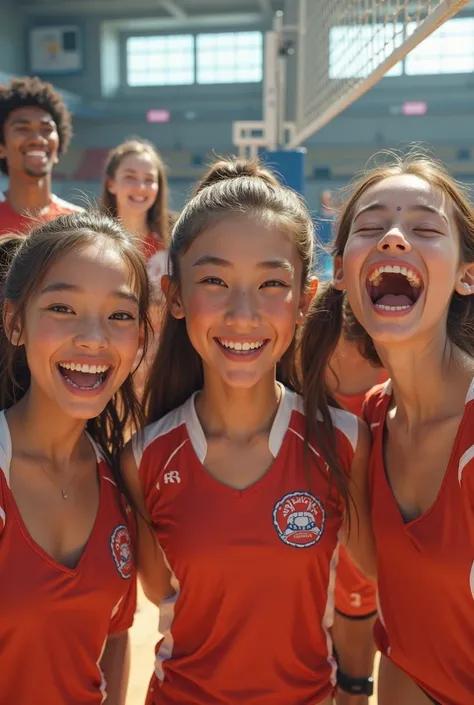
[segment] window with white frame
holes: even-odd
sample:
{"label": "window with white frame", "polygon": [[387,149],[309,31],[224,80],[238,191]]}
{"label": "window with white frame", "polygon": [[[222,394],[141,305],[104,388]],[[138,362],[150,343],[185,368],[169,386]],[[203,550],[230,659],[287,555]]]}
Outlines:
{"label": "window with white frame", "polygon": [[262,81],[263,65],[262,33],[254,31],[247,32],[234,32],[201,34],[197,35],[197,44],[196,48],[197,60],[197,68],[196,77],[197,83],[203,84],[257,82]]}
{"label": "window with white frame", "polygon": [[[403,24],[386,24],[335,26],[331,28],[329,39],[329,78],[337,79],[364,78],[374,71],[417,27],[417,23],[408,23],[404,31]],[[468,73],[474,72],[474,17],[464,18],[450,19],[425,39],[390,70],[385,76],[441,74]]]}
{"label": "window with white frame", "polygon": [[167,36],[145,36],[129,37],[126,42],[127,82],[129,86],[154,86],[177,85],[189,85],[194,83],[195,70],[194,35],[169,35]]}
{"label": "window with white frame", "polygon": [[[474,71],[474,18],[455,18],[448,21],[431,34],[405,57],[405,74],[411,75],[469,73]],[[416,23],[409,23],[407,27],[407,35],[412,34],[416,27]]]}
{"label": "window with white frame", "polygon": [[[372,73],[403,41],[403,24],[383,23],[378,24],[335,26],[330,29],[329,42],[329,78],[334,79],[364,78]],[[402,66],[400,61],[385,75],[392,76],[402,75]]]}

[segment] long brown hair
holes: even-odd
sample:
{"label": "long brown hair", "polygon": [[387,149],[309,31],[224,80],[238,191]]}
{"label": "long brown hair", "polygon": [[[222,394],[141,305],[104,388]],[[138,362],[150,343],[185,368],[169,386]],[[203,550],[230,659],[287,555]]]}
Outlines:
{"label": "long brown hair", "polygon": [[[18,324],[22,330],[25,324],[25,313],[28,302],[38,289],[49,268],[67,253],[95,242],[101,238],[117,249],[130,272],[130,277],[139,300],[139,321],[144,329],[144,347],[146,351],[149,329],[148,315],[149,289],[145,262],[131,239],[118,222],[100,213],[76,213],[63,216],[34,228],[17,250],[5,279],[3,290],[3,308],[7,300],[13,304],[14,311],[10,325],[12,331]],[[86,429],[102,450],[111,468],[118,486],[130,502],[130,496],[120,474],[119,457],[124,445],[124,429],[141,427],[143,419],[142,411],[134,391],[133,370],[98,418],[87,420]],[[7,334],[2,320],[0,327],[0,408],[8,409],[19,401],[29,389],[31,377],[24,346],[15,346]]]}
{"label": "long brown hair", "polygon": [[137,139],[130,139],[119,145],[109,152],[105,165],[100,204],[100,211],[114,217],[118,217],[116,196],[109,191],[108,181],[115,178],[117,170],[123,159],[128,156],[145,154],[150,156],[157,169],[158,175],[158,191],[156,201],[147,212],[147,224],[154,236],[158,237],[164,247],[168,248],[169,232],[173,217],[168,208],[169,193],[166,169],[165,163],[153,144],[145,140]]}
{"label": "long brown hair", "polygon": [[[371,169],[354,182],[348,198],[339,213],[335,226],[335,236],[331,255],[342,257],[348,240],[358,202],[364,193],[374,185],[392,176],[405,175],[415,175],[444,193],[452,204],[455,222],[460,236],[460,256],[464,262],[474,262],[474,212],[465,187],[453,179],[441,162],[420,152],[412,152],[407,155],[392,153],[390,161]],[[362,354],[375,365],[382,366],[373,341],[352,313],[345,294],[330,283],[321,288],[311,306],[306,323],[301,348],[303,373],[305,381],[305,392],[309,405],[313,408],[322,408],[329,395],[325,382],[326,367],[333,353],[343,328],[349,329],[351,340],[357,343]],[[447,334],[452,342],[470,355],[474,355],[474,297],[452,294],[447,321]],[[330,419],[326,419],[329,429]]]}
{"label": "long brown hair", "polygon": [[[216,221],[237,215],[253,215],[275,224],[289,234],[294,240],[303,265],[302,286],[306,287],[311,273],[314,232],[310,216],[303,201],[296,193],[279,185],[275,178],[256,161],[231,159],[217,161],[197,187],[198,192],[184,208],[174,227],[169,249],[171,284],[179,287],[180,277],[180,258],[199,234]],[[145,395],[148,422],[159,419],[169,411],[178,407],[194,392],[201,389],[203,384],[203,372],[201,359],[189,340],[185,320],[176,320],[167,309],[165,314],[158,350],[151,370]],[[300,381],[296,362],[297,332],[292,343],[280,361],[277,372],[279,381],[296,391],[300,391]]]}

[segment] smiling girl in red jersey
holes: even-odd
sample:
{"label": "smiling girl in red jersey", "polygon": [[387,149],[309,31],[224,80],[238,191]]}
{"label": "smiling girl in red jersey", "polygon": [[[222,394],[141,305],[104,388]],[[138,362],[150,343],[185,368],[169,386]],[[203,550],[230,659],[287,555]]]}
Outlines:
{"label": "smiling girl in red jersey", "polygon": [[[133,139],[120,144],[110,151],[106,161],[100,208],[104,212],[118,218],[130,233],[136,237],[138,245],[147,261],[148,276],[152,286],[153,301],[149,313],[154,333],[154,345],[149,346],[148,354],[140,366],[135,377],[137,393],[142,394],[150,363],[155,351],[158,340],[157,333],[161,326],[162,303],[161,290],[161,277],[167,272],[169,234],[173,219],[168,207],[168,187],[165,163],[153,145],[145,140]],[[143,357],[140,350],[139,357]]]}
{"label": "smiling girl in red jersey", "polygon": [[130,233],[138,238],[139,245],[148,263],[149,275],[156,292],[161,293],[161,277],[166,271],[167,253],[171,216],[168,206],[168,187],[165,164],[157,151],[151,143],[142,140],[134,139],[125,142],[110,151],[106,161],[101,203],[101,210],[118,218]]}
{"label": "smiling girl in red jersey", "polygon": [[140,417],[131,382],[131,368],[141,341],[140,327],[146,320],[148,290],[145,263],[119,224],[97,213],[64,216],[33,230],[17,250],[4,284],[4,328],[0,333],[0,513],[0,661],[0,700],[3,705],[15,705],[39,702],[51,705],[98,705],[106,700],[113,705],[124,705],[128,673],[128,629],[132,624],[136,598],[135,577],[128,524],[128,504],[121,499],[122,482],[116,460],[123,444],[122,427]]}
{"label": "smiling girl in red jersey", "polygon": [[[325,406],[306,415],[300,395],[295,352],[299,330],[311,297],[313,226],[305,206],[295,193],[274,183],[256,163],[230,162],[227,169],[219,162],[219,179],[212,174],[185,208],[174,228],[170,249],[172,275],[163,281],[169,307],[147,392],[149,424],[125,451],[124,468],[137,503],[143,493],[142,513],[149,518],[162,551],[156,549],[149,527],[139,525],[139,565],[146,593],[160,606],[160,631],[163,636],[156,647],[156,666],[147,697],[147,705],[316,705],[330,705],[336,678],[330,636],[335,565],[339,532],[344,533],[348,474],[360,520],[360,533],[350,532],[349,545],[364,564],[371,564],[371,538],[366,521],[365,475],[368,457],[368,430],[352,414]],[[163,566],[169,566],[169,592],[160,595]],[[329,425],[333,426],[337,452],[329,454]]]}
{"label": "smiling girl in red jersey", "polygon": [[442,165],[427,157],[411,155],[375,169],[358,183],[339,218],[334,249],[336,264],[334,282],[315,313],[310,326],[323,358],[340,335],[342,309],[345,296],[362,327],[360,333],[366,356],[386,369],[392,381],[372,392],[366,404],[366,415],[374,434],[370,471],[373,527],[377,544],[377,568],[380,609],[375,634],[382,657],[383,686],[379,692],[379,705],[418,705],[433,702],[443,705],[472,705],[474,690],[473,646],[474,642],[474,382],[474,211],[462,187],[453,181]]}

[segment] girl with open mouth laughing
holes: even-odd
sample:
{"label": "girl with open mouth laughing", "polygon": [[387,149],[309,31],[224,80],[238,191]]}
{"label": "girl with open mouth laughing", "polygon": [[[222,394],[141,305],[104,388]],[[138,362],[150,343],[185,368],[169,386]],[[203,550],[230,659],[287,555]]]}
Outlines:
{"label": "girl with open mouth laughing", "polygon": [[319,357],[313,366],[308,358],[305,371],[317,379],[341,332],[342,310],[346,296],[361,327],[361,335],[367,356],[387,369],[392,380],[370,394],[365,413],[374,435],[370,474],[373,529],[377,546],[377,566],[380,609],[374,635],[383,656],[378,705],[422,705],[434,702],[444,705],[472,705],[474,690],[473,646],[474,640],[474,392],[474,211],[462,187],[451,178],[442,165],[423,155],[412,154],[376,168],[359,181],[339,217],[334,246],[336,260],[333,284],[317,302],[308,320],[306,347]]}
{"label": "girl with open mouth laughing", "polygon": [[99,214],[73,214],[45,224],[32,231],[17,250],[4,284],[3,326],[0,332],[0,519],[0,658],[0,701],[5,705],[40,702],[56,705],[98,705],[105,700],[114,705],[124,705],[128,673],[128,630],[134,618],[136,588],[129,523],[129,506],[120,493],[125,491],[116,462],[123,444],[123,427],[140,419],[131,379],[132,366],[142,340],[148,302],[148,286],[145,263],[128,236],[116,222]]}

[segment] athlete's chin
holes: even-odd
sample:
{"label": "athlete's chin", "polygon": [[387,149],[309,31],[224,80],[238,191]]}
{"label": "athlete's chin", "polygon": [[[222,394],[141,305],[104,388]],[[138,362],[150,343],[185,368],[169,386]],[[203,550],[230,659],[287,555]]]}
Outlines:
{"label": "athlete's chin", "polygon": [[48,165],[39,169],[33,169],[26,167],[24,169],[24,173],[28,176],[32,178],[40,179],[50,175],[52,170],[52,166]]}

